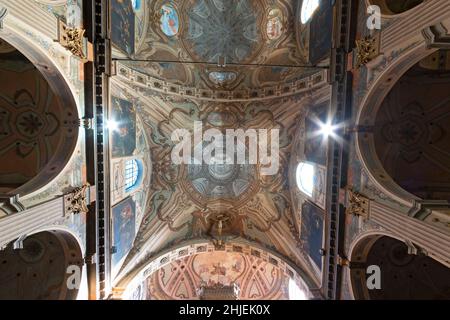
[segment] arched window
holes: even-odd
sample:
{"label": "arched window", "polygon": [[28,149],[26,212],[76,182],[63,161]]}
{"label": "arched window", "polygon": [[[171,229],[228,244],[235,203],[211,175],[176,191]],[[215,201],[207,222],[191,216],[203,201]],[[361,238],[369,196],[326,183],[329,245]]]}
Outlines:
{"label": "arched window", "polygon": [[314,14],[315,11],[319,8],[320,4],[320,0],[303,0],[301,12],[301,23],[304,24],[308,23]]}
{"label": "arched window", "polygon": [[308,196],[311,197],[313,196],[314,182],[315,178],[315,170],[314,165],[308,163],[302,162],[298,165],[297,169],[296,176],[297,185],[301,192],[302,192]]}
{"label": "arched window", "polygon": [[307,300],[307,298],[305,292],[302,290],[300,288],[293,278],[289,279],[289,283],[288,287],[289,293],[289,300]]}
{"label": "arched window", "polygon": [[140,165],[138,161],[138,160],[133,159],[126,162],[125,167],[125,186],[126,192],[128,192],[135,188],[139,183],[140,171]]}
{"label": "arched window", "polygon": [[132,0],[132,4],[133,8],[135,11],[139,11],[141,8],[141,0]]}

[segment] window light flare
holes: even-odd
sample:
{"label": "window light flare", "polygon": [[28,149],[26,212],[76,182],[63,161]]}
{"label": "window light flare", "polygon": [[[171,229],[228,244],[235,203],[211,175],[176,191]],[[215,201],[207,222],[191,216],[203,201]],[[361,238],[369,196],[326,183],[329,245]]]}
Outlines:
{"label": "window light flare", "polygon": [[293,279],[289,279],[289,288],[288,286],[289,294],[289,300],[308,300],[306,295],[304,291],[300,289],[296,282]]}
{"label": "window light flare", "polygon": [[119,129],[119,123],[117,121],[113,120],[108,120],[106,125],[109,130],[112,131],[118,131]]}
{"label": "window light flare", "polygon": [[297,168],[296,177],[297,185],[301,192],[302,192],[308,196],[311,197],[313,196],[314,182],[315,178],[315,170],[314,165],[303,162],[300,162]]}
{"label": "window light flare", "polygon": [[327,138],[334,135],[335,127],[330,123],[332,122],[326,122],[328,123],[324,123],[320,124],[320,134]]}
{"label": "window light flare", "polygon": [[317,9],[319,8],[320,4],[320,0],[303,0],[303,2],[301,12],[301,23],[304,24],[308,23],[314,14]]}

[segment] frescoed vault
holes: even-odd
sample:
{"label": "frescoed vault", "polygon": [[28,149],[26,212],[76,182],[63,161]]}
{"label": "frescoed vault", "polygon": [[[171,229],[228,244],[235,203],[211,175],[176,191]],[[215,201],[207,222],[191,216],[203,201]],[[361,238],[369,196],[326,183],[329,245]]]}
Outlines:
{"label": "frescoed vault", "polygon": [[199,288],[203,285],[209,286],[238,284],[241,289],[239,296],[239,300],[288,300],[288,286],[289,276],[276,266],[255,257],[237,253],[216,252],[195,255],[187,258],[181,259],[160,269],[146,281],[146,298],[152,300],[165,300],[169,299],[184,300],[199,300]]}
{"label": "frescoed vault", "polygon": [[[330,92],[327,85],[328,74],[326,70],[298,67],[309,65],[309,28],[298,24],[298,1],[250,1],[192,0],[170,1],[157,0],[146,4],[148,22],[140,23],[147,29],[134,35],[135,52],[126,59],[121,45],[116,45],[112,90],[116,96],[132,105],[146,132],[152,164],[151,181],[148,192],[147,210],[139,227],[132,247],[119,271],[118,278],[122,278],[132,273],[154,255],[187,242],[207,239],[217,248],[223,248],[231,241],[257,244],[276,251],[296,265],[310,270],[304,275],[318,286],[322,280],[313,267],[311,257],[303,252],[297,211],[291,204],[291,187],[285,178],[289,173],[289,163],[294,152],[298,123],[305,121],[303,109],[319,101],[323,101],[325,111]],[[193,135],[195,121],[201,122],[204,130],[214,129],[224,133],[228,129],[280,130],[280,166],[275,175],[262,175],[262,163],[233,165],[203,164],[174,164],[171,155],[176,144],[171,138],[175,130],[186,129]],[[326,171],[320,147],[308,155],[320,165],[318,179],[324,183]],[[325,194],[320,183],[315,192],[315,203],[324,208]],[[316,62],[326,57],[326,39],[322,41],[315,56]],[[246,298],[267,296],[267,292],[254,293],[248,292]],[[146,16],[139,10],[134,9],[136,21]],[[182,296],[192,297],[191,289],[184,289]],[[158,284],[160,291],[164,292],[163,285]],[[188,60],[193,63],[176,63]],[[234,64],[246,64],[245,68]],[[298,35],[303,39],[299,44]]]}
{"label": "frescoed vault", "polygon": [[[113,41],[118,50],[116,58],[124,58],[124,53],[138,61],[121,61],[126,65],[149,76],[165,80],[174,84],[199,88],[207,90],[233,90],[247,88],[259,89],[272,86],[278,83],[292,83],[316,72],[315,68],[290,68],[290,66],[310,65],[308,46],[298,45],[296,37],[299,26],[290,22],[297,21],[298,1],[288,1],[278,2],[263,0],[240,0],[235,2],[210,0],[191,0],[173,1],[159,0],[145,4],[145,9],[133,11],[129,1],[114,1],[113,12]],[[326,39],[319,39],[313,53],[313,65],[325,57],[328,49]],[[241,63],[252,64],[244,71],[233,63]],[[188,61],[196,64],[176,64],[169,61]],[[308,37],[310,31],[304,30],[301,35]],[[226,70],[217,64],[227,65]],[[139,28],[134,27],[133,23],[139,23]],[[143,14],[142,10],[148,11],[148,16]],[[272,65],[264,68],[263,64]]]}

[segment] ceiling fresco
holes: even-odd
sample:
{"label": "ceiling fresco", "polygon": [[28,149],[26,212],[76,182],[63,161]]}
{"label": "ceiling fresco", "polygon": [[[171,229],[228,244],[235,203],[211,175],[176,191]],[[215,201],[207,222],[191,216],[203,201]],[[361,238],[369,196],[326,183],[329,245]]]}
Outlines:
{"label": "ceiling fresco", "polygon": [[[299,121],[295,131],[288,171],[289,187],[291,198],[292,211],[295,222],[299,227],[298,238],[299,236],[299,246],[308,257],[309,265],[315,272],[318,277],[322,274],[322,265],[324,242],[323,242],[326,201],[326,184],[327,166],[323,159],[327,157],[327,150],[322,138],[310,133],[316,133],[319,129],[317,126],[317,120],[323,121],[324,108],[327,99],[324,95],[322,99],[318,97],[313,104],[301,110],[298,117]],[[313,170],[313,183],[310,195],[300,189],[297,174],[298,167],[303,164],[307,164],[312,166]]]}
{"label": "ceiling fresco", "polygon": [[289,300],[288,286],[289,276],[278,267],[258,258],[244,254],[224,252],[214,252],[194,255],[174,262],[157,271],[146,282],[146,298],[152,300],[166,300],[170,299],[181,300],[199,300],[199,289],[203,284],[210,287],[215,286],[237,284],[240,289],[239,300]]}
{"label": "ceiling fresco", "polygon": [[[324,81],[311,91],[282,99],[273,99],[262,102],[238,102],[220,103],[184,98],[174,95],[161,94],[150,89],[138,88],[118,77],[111,88],[133,104],[145,128],[148,140],[153,170],[146,213],[132,248],[123,266],[121,274],[126,274],[158,253],[179,244],[197,239],[209,239],[218,249],[230,241],[240,241],[255,242],[278,252],[297,265],[311,264],[309,257],[298,249],[301,243],[291,206],[289,185],[284,177],[288,174],[288,164],[297,124],[303,115],[302,106],[308,105],[315,99],[325,99],[329,92],[328,87]],[[272,176],[261,175],[261,164],[248,165],[175,165],[171,160],[171,152],[175,145],[170,136],[177,129],[182,128],[194,132],[194,121],[200,121],[205,129],[213,128],[222,131],[239,128],[252,129],[280,129],[280,167],[278,173]]]}
{"label": "ceiling fresco", "polygon": [[[118,49],[116,53],[117,59],[127,56],[134,61],[119,62],[147,75],[175,84],[196,87],[208,90],[215,90],[219,89],[231,91],[244,88],[261,88],[275,85],[281,82],[292,83],[318,71],[310,68],[291,68],[287,66],[299,66],[308,64],[308,48],[304,44],[298,45],[296,27],[297,1],[247,0],[230,1],[214,0],[180,0],[176,1],[158,0],[137,11],[136,21],[132,17],[131,5],[121,8],[125,5],[117,0],[113,7],[113,12],[123,12],[114,19],[113,41]],[[134,37],[122,30],[125,25],[129,26],[126,30],[137,30]],[[193,63],[185,64],[173,63],[172,61],[188,61]],[[252,64],[245,67],[245,73],[241,66],[233,64]],[[138,29],[134,26],[136,22],[141,24]],[[129,47],[135,43],[134,51]],[[146,10],[145,16],[141,10]],[[143,17],[149,21],[142,21]]]}
{"label": "ceiling fresco", "polygon": [[[116,57],[123,59],[127,57],[140,61],[116,61],[116,72],[111,85],[112,92],[132,105],[145,129],[152,163],[152,183],[149,187],[146,211],[132,247],[121,268],[117,278],[126,278],[147,264],[156,256],[175,247],[201,240],[208,240],[218,251],[231,242],[257,244],[280,255],[286,260],[304,270],[309,283],[319,286],[321,279],[313,270],[311,257],[301,249],[300,226],[291,203],[291,194],[287,176],[298,123],[304,122],[302,109],[318,100],[325,101],[330,94],[327,71],[301,68],[290,68],[274,65],[304,65],[308,63],[308,46],[306,38],[302,36],[302,45],[298,44],[297,19],[297,1],[247,0],[226,1],[218,0],[183,0],[175,1],[159,0],[148,3],[138,11],[139,19],[148,18],[141,26],[146,26],[145,32],[138,32],[133,40],[117,27],[115,39],[126,39],[114,49]],[[172,139],[173,133],[180,129],[186,130],[191,136],[195,135],[195,122],[202,124],[203,130],[214,129],[223,134],[228,130],[279,130],[280,164],[274,175],[264,175],[263,171],[268,168],[260,162],[237,164],[175,164],[171,157],[176,144]],[[194,291],[202,277],[193,271],[183,277],[172,270],[176,268],[195,269],[197,258],[192,256],[165,267],[149,279],[149,290],[155,298],[173,297],[184,298],[196,297]],[[284,277],[266,263],[238,255],[229,258],[236,258],[244,271],[242,281],[247,283],[243,293],[245,298],[268,297],[283,298],[285,283]],[[255,274],[248,272],[255,265],[266,264],[258,278],[269,282],[252,286]],[[127,6],[118,21],[127,21],[131,4],[116,1],[115,6]],[[247,154],[251,144],[248,140],[245,144],[235,143],[235,147],[244,148]],[[124,44],[135,42],[134,54],[129,51]],[[193,155],[196,145],[195,138],[190,147]],[[194,63],[172,63],[171,61],[190,61]],[[147,60],[162,60],[170,62],[151,62]],[[161,280],[173,276],[176,280]]]}
{"label": "ceiling fresco", "polygon": [[49,181],[43,177],[47,175],[54,178],[63,167],[76,144],[78,135],[77,112],[72,106],[64,105],[59,97],[54,92],[42,73],[21,53],[4,40],[0,39],[0,160],[2,164],[0,171],[0,192],[5,194],[23,192],[24,190],[33,191],[43,186]]}
{"label": "ceiling fresco", "polygon": [[262,20],[260,8],[258,4],[244,0],[236,1],[211,1],[199,0],[201,1],[191,2],[187,5],[188,13],[188,30],[186,36],[182,40],[193,58],[200,61],[211,62],[217,62],[219,58],[223,57],[228,62],[236,63],[253,60],[254,56],[259,52],[263,44],[258,24]]}

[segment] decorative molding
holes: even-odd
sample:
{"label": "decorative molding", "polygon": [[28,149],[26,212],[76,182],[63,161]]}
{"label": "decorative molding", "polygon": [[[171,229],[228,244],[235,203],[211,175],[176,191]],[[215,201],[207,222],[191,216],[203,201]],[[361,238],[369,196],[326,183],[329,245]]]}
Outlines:
{"label": "decorative molding", "polygon": [[370,206],[370,220],[376,223],[386,230],[396,235],[399,239],[408,240],[415,245],[413,246],[418,248],[432,258],[447,266],[450,266],[450,252],[448,249],[450,246],[450,233],[441,228],[434,226],[430,224],[408,216],[391,208],[376,202],[372,202]]}
{"label": "decorative molding", "polygon": [[[397,19],[392,19],[392,22],[383,28],[382,33],[382,42],[381,51],[386,54],[396,49],[400,43],[409,41],[407,39],[414,41],[421,34],[422,30],[439,21],[444,21],[449,18],[450,11],[450,7],[448,4],[448,0],[427,0],[426,4],[424,4],[424,8],[426,8],[426,14],[416,14],[417,10],[412,10],[408,13],[414,16],[405,17]],[[421,10],[418,6],[416,9]]]}
{"label": "decorative molding", "polygon": [[439,210],[441,209],[446,210],[450,209],[450,202],[447,200],[414,200],[414,206],[409,210],[408,215],[417,219],[422,220],[423,220],[430,215],[433,210]]}
{"label": "decorative molding", "polygon": [[367,64],[374,59],[380,54],[380,34],[378,33],[375,37],[369,36],[359,40],[356,40],[356,47],[354,53],[355,64],[354,64],[357,69]]}
{"label": "decorative molding", "polygon": [[450,49],[450,34],[449,32],[442,23],[436,25],[425,28],[422,32],[426,42],[428,48]]}
{"label": "decorative molding", "polygon": [[10,20],[7,25],[4,25],[4,29],[9,31],[11,30],[18,31],[36,39],[34,39],[38,43],[45,43],[50,44],[49,40],[57,39],[57,17],[51,12],[43,9],[39,1],[28,1],[6,0],[0,1],[1,5],[8,9],[8,20]]}
{"label": "decorative molding", "polygon": [[19,202],[19,195],[1,195],[0,193],[0,210],[5,212],[8,216],[9,215],[20,212],[25,210],[25,208],[23,204]]}
{"label": "decorative molding", "polygon": [[64,211],[66,215],[73,214],[87,213],[89,211],[88,206],[87,208],[88,203],[86,195],[90,188],[88,184],[78,188],[77,188],[71,193],[65,196],[64,197]]}
{"label": "decorative molding", "polygon": [[85,63],[88,59],[84,47],[84,38],[85,30],[80,28],[74,28],[68,27],[63,21],[59,20],[58,36],[58,40],[61,45],[68,50],[75,56],[79,58]]}
{"label": "decorative molding", "polygon": [[368,218],[369,216],[370,204],[370,200],[364,196],[356,192],[349,190],[348,191],[348,203],[347,207],[346,214],[364,217],[364,218]]}
{"label": "decorative molding", "polygon": [[234,283],[230,285],[223,285],[219,283],[211,286],[204,285],[199,288],[198,293],[200,300],[239,300],[240,288],[238,284]]}
{"label": "decorative molding", "polygon": [[175,84],[140,72],[120,63],[114,64],[116,70],[112,72],[121,80],[128,83],[128,85],[137,91],[141,91],[145,89],[169,95],[195,99],[202,101],[227,102],[241,102],[270,100],[275,98],[288,97],[302,93],[309,94],[311,90],[320,88],[327,84],[328,76],[328,70],[323,70],[318,73],[290,83],[254,89],[248,88],[233,91],[225,90],[207,90]]}

